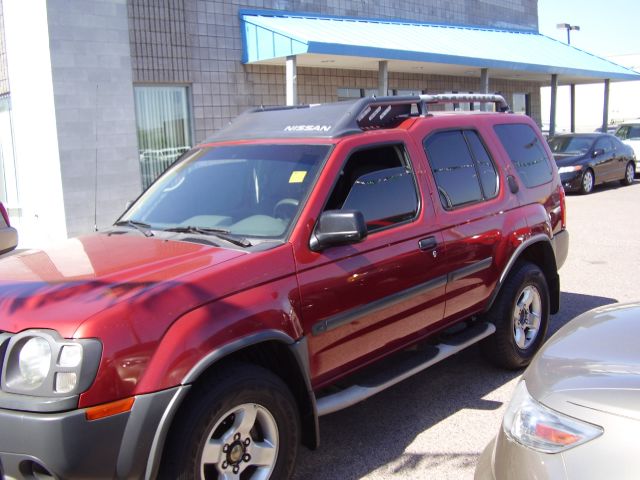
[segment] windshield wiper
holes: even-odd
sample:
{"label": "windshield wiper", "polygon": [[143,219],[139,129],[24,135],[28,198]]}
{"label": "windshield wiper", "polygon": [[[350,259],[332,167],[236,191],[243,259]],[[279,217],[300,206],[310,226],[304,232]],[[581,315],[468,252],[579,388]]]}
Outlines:
{"label": "windshield wiper", "polygon": [[154,236],[153,232],[150,229],[151,225],[141,222],[133,220],[123,220],[115,223],[114,226],[127,226],[132,227],[136,229],[142,233],[145,237],[149,237]]}
{"label": "windshield wiper", "polygon": [[176,227],[167,228],[163,231],[182,233],[192,233],[206,235],[213,235],[230,243],[243,247],[249,247],[253,244],[245,238],[236,236],[228,230],[222,229],[204,227],[190,226],[178,226]]}

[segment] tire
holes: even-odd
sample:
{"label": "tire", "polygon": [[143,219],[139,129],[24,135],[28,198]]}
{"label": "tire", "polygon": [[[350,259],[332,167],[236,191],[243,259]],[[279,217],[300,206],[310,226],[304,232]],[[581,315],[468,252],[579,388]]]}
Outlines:
{"label": "tire", "polygon": [[581,181],[580,188],[580,193],[584,195],[591,193],[593,189],[595,181],[592,169],[587,169],[584,173]]}
{"label": "tire", "polygon": [[548,327],[549,319],[549,292],[547,283],[543,273],[537,265],[529,262],[519,262],[514,267],[489,311],[485,314],[485,318],[496,326],[496,333],[483,340],[482,345],[483,352],[490,362],[500,367],[510,369],[519,369],[528,365],[544,341]]}
{"label": "tire", "polygon": [[620,181],[622,185],[626,185],[624,186],[630,185],[633,183],[635,176],[635,168],[633,162],[628,162],[625,168],[625,173],[623,179]]}
{"label": "tire", "polygon": [[174,420],[164,452],[159,475],[160,479],[202,480],[259,479],[289,479],[293,473],[300,439],[300,419],[295,400],[282,380],[264,368],[245,364],[227,364],[201,384],[195,386]]}

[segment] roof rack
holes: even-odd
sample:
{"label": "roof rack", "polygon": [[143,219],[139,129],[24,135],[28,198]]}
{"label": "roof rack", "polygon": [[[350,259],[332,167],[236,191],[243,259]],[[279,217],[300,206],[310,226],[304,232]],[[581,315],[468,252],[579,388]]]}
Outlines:
{"label": "roof rack", "polygon": [[494,103],[498,112],[509,112],[509,106],[501,95],[491,94],[436,94],[430,95],[378,97],[367,97],[352,101],[313,105],[259,107],[241,115],[227,127],[205,141],[207,142],[229,140],[268,138],[336,138],[368,130],[393,128],[409,117],[429,115],[428,106],[437,104],[454,103]]}

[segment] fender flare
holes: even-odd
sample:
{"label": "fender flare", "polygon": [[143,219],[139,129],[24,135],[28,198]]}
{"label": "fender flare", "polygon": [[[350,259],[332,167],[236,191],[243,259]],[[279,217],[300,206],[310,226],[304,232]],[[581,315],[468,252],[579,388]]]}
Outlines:
{"label": "fender flare", "polygon": [[[553,255],[554,267],[556,267],[555,262],[556,260],[552,242],[547,235],[542,234],[538,234],[529,238],[520,244],[514,251],[502,272],[490,297],[484,310],[485,314],[491,308],[516,262],[520,259],[527,248],[537,243],[546,243],[548,247]],[[557,268],[554,268],[555,273],[555,277],[548,279],[550,295],[556,295],[558,298],[551,298],[552,310],[555,314],[553,306],[559,305],[559,277],[557,273]]]}
{"label": "fender flare", "polygon": [[202,358],[185,376],[181,382],[181,387],[169,404],[156,430],[148,460],[144,479],[151,479],[156,478],[159,469],[161,457],[169,430],[174,418],[187,394],[190,389],[190,385],[200,377],[205,371],[216,363],[234,353],[251,346],[271,341],[275,341],[286,345],[296,359],[300,373],[303,378],[313,413],[312,425],[313,431],[312,436],[315,440],[315,446],[319,445],[319,426],[315,394],[312,389],[310,374],[306,336],[296,341],[284,332],[276,330],[265,330],[238,339],[212,351]]}

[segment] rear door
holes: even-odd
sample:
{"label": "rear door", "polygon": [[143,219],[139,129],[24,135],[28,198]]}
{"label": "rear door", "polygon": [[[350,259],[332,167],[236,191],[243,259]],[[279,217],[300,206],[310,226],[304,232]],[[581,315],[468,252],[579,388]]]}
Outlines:
{"label": "rear door", "polygon": [[[452,321],[464,318],[481,310],[494,288],[505,260],[501,255],[509,249],[503,247],[509,242],[508,234],[526,226],[525,222],[514,210],[518,205],[517,199],[506,187],[506,172],[500,171],[487,146],[487,133],[481,122],[474,126],[470,118],[468,126],[456,126],[423,133],[423,145],[432,175],[431,180],[438,192],[436,211],[441,224],[447,225],[443,232],[444,246],[447,252],[448,281],[446,295],[445,319]],[[461,121],[459,116],[456,120],[460,125]]]}
{"label": "rear door", "polygon": [[618,173],[618,162],[616,156],[616,152],[610,139],[604,137],[597,140],[594,146],[594,167],[595,179],[597,183],[608,181],[618,178],[619,180],[624,175]]}
{"label": "rear door", "polygon": [[[343,140],[336,148],[314,193],[318,196],[311,201],[301,220],[302,228],[294,233],[294,245],[302,303],[302,324],[308,342],[313,383],[316,388],[415,340],[443,317],[446,279],[442,240],[429,196],[421,186],[424,169],[415,146],[404,132],[395,131],[364,135]],[[318,253],[309,249],[309,239],[321,210],[357,209],[363,212],[369,229],[368,237],[360,243],[328,248]]]}

